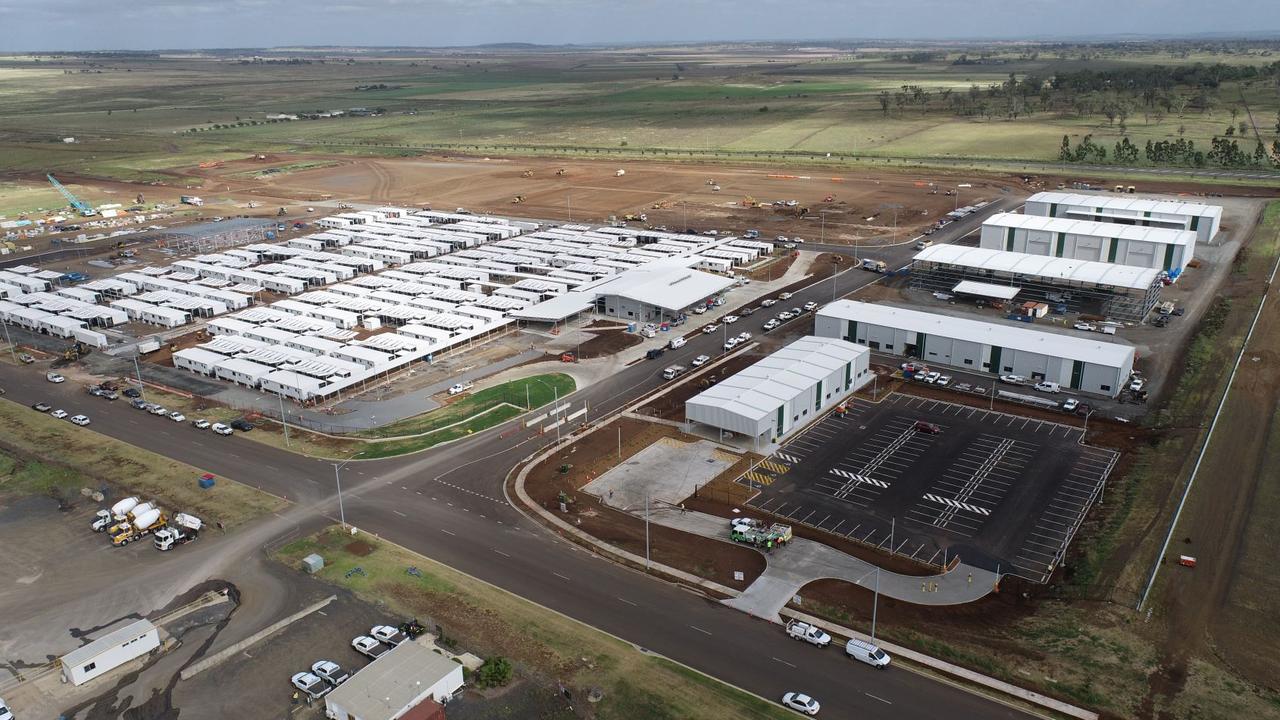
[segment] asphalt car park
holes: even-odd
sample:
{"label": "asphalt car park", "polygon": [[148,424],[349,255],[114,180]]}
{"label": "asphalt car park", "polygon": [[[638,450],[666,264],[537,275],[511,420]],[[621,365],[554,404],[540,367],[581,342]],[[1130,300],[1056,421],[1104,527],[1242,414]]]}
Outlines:
{"label": "asphalt car park", "polygon": [[857,400],[846,404],[844,413],[829,413],[794,438],[739,480],[759,490],[749,505],[796,522],[884,548],[926,562],[940,564],[956,556],[970,564],[1044,583],[1094,503],[1119,455],[1114,451],[1081,445],[1083,431],[1078,427],[894,392],[878,403]]}

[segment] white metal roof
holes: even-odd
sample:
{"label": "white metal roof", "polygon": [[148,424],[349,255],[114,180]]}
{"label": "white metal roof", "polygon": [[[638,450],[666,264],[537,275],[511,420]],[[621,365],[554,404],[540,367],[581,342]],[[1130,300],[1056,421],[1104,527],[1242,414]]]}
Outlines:
{"label": "white metal roof", "polygon": [[1187,246],[1195,243],[1197,233],[1190,231],[1115,223],[1108,223],[1059,217],[1054,217],[1008,213],[998,213],[985,220],[983,226],[1009,227],[1022,229],[1139,241],[1162,244]]}
{"label": "white metal roof", "polygon": [[437,654],[415,641],[407,641],[387,652],[329,693],[326,701],[329,706],[339,706],[353,717],[375,720],[397,717],[410,705],[419,701],[420,697],[451,674],[460,671],[461,666],[445,656]]}
{"label": "white metal roof", "polygon": [[687,404],[713,407],[757,421],[775,412],[780,405],[787,402],[863,354],[869,352],[867,348],[839,339],[814,336],[806,336],[786,346],[767,357],[691,398]]}
{"label": "white metal roof", "polygon": [[1132,346],[1028,328],[1023,326],[975,320],[953,315],[923,312],[895,306],[843,300],[839,300],[820,308],[818,315],[889,327],[906,331],[951,338],[1113,367],[1122,367],[1132,363],[1135,350]]}
{"label": "white metal roof", "polygon": [[145,634],[156,629],[150,621],[142,619],[111,632],[89,643],[74,650],[61,658],[64,667],[79,667],[96,658],[106,651],[113,649],[122,643]]}
{"label": "white metal roof", "polygon": [[953,287],[952,292],[1008,300],[1012,300],[1019,292],[1020,288],[1012,286],[992,284],[968,280],[963,280]]}
{"label": "white metal roof", "polygon": [[1156,200],[1125,195],[1093,195],[1050,191],[1038,193],[1028,198],[1027,202],[1036,202],[1134,212],[1140,213],[1147,212],[1194,216],[1221,216],[1222,206],[1178,200]]}
{"label": "white metal roof", "polygon": [[1101,262],[1070,259],[947,244],[939,244],[925,249],[913,257],[916,262],[932,262],[1034,277],[1141,290],[1150,289],[1161,273],[1155,269]]}
{"label": "white metal roof", "polygon": [[201,347],[193,347],[180,350],[173,353],[173,357],[186,359],[196,363],[213,366],[215,366],[228,359],[225,355],[205,349]]}

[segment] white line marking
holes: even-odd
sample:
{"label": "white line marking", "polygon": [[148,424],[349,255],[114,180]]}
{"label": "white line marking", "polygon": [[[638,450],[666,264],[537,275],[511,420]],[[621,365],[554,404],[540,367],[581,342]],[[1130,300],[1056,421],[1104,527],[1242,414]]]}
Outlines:
{"label": "white line marking", "polygon": [[510,555],[502,551],[495,548],[493,550],[495,553],[503,556],[508,558],[512,557]]}
{"label": "white line marking", "polygon": [[796,668],[797,666],[791,663],[781,659],[774,657],[772,659],[780,663],[792,668]]}
{"label": "white line marking", "polygon": [[572,580],[568,577],[559,573],[552,573],[556,576],[562,579],[567,581],[571,581]]}
{"label": "white line marking", "polygon": [[456,536],[456,533],[450,531],[445,529],[441,528],[440,531],[451,536]]}
{"label": "white line marking", "polygon": [[689,627],[693,629],[706,635],[710,636],[713,634],[710,632],[695,626],[690,625]]}
{"label": "white line marking", "polygon": [[863,693],[867,696],[874,699],[886,704],[892,704],[892,702],[877,696],[870,693]]}

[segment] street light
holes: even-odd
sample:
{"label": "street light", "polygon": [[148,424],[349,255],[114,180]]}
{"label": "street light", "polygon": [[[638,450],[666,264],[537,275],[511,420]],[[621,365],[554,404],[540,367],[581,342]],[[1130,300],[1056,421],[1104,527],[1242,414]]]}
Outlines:
{"label": "street light", "polygon": [[17,356],[15,347],[10,337],[9,324],[6,317],[3,322],[6,340],[10,348],[15,365],[19,363]]}
{"label": "street light", "polygon": [[339,470],[354,458],[349,458],[341,463],[334,463],[335,477],[340,513],[340,521],[344,530],[348,527],[345,521],[345,512],[342,497],[342,493]]}

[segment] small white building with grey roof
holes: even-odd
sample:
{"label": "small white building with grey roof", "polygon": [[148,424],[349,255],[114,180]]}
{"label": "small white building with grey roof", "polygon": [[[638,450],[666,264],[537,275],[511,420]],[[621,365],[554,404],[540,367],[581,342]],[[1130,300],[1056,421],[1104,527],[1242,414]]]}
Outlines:
{"label": "small white building with grey roof", "polygon": [[63,680],[79,686],[122,665],[149,653],[160,647],[159,631],[149,620],[141,619],[117,629],[59,658]]}
{"label": "small white building with grey roof", "polygon": [[890,305],[840,300],[820,308],[815,319],[815,332],[822,337],[842,339],[880,353],[919,360],[929,365],[944,365],[995,377],[1004,374],[1016,374],[1037,381],[1047,381],[1085,393],[1115,398],[1132,372],[1135,353],[1134,346],[1094,339],[1098,334],[1075,334],[1070,331],[1052,332],[1034,329],[1020,323],[983,321],[949,314],[931,313]]}
{"label": "small white building with grey roof", "polygon": [[430,702],[445,703],[464,686],[463,665],[428,648],[417,641],[406,641],[382,655],[325,696],[325,715],[332,720],[395,720],[404,717],[421,704]]}
{"label": "small white building with grey roof", "polygon": [[806,336],[703,391],[686,402],[686,420],[752,438],[755,446],[775,442],[804,426],[871,380],[868,349],[847,341],[830,337]]}

